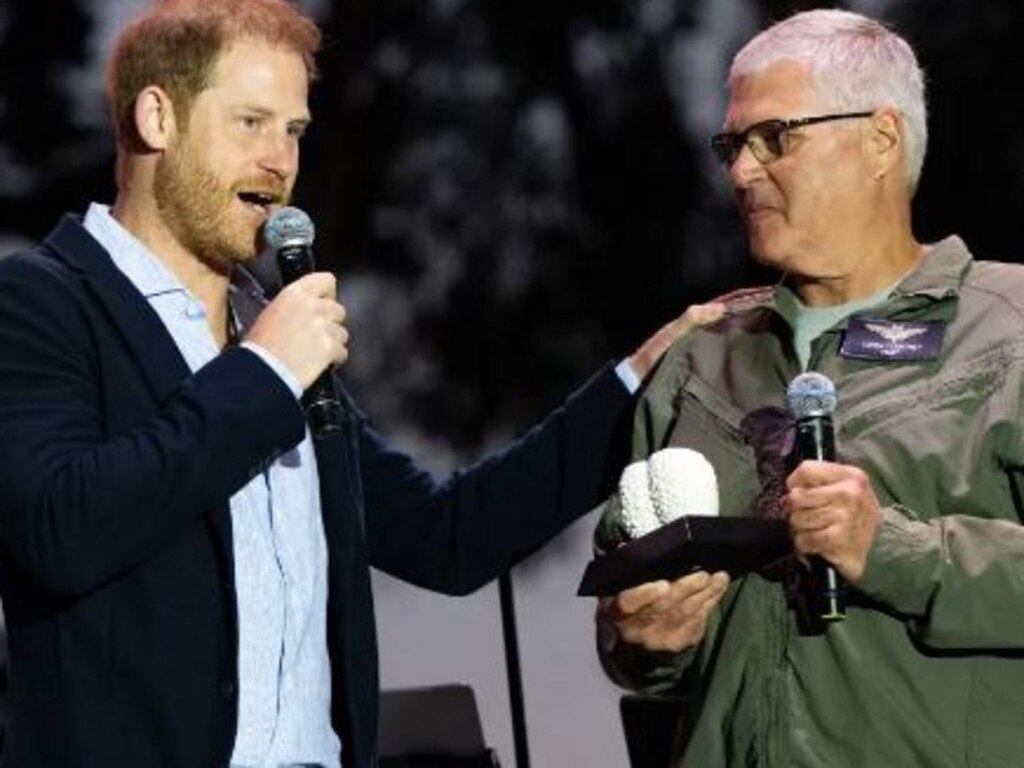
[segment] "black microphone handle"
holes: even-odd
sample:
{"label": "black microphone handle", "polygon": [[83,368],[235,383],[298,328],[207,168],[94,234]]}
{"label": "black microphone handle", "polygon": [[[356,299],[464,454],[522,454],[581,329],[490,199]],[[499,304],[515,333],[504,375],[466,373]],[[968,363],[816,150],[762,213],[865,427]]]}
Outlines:
{"label": "black microphone handle", "polygon": [[[341,430],[347,415],[336,388],[333,376],[333,366],[329,366],[305,391],[302,397],[302,405],[313,434],[318,436]],[[283,285],[287,285],[314,271],[314,263],[311,245],[285,245],[277,250],[276,255]]]}
{"label": "black microphone handle", "polygon": [[[818,617],[825,622],[839,621],[846,617],[845,593],[845,583],[843,579],[827,561],[817,556],[809,557],[812,595],[817,603],[815,607]],[[799,418],[796,423],[796,447],[798,460],[806,460],[835,461],[835,443],[832,419],[827,415]]]}

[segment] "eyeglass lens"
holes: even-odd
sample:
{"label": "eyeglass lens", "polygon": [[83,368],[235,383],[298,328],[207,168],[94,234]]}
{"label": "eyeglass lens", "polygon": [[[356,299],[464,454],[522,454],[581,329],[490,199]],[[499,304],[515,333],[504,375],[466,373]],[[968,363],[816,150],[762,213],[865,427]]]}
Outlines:
{"label": "eyeglass lens", "polygon": [[720,162],[729,168],[734,164],[744,145],[749,147],[755,158],[762,163],[769,163],[784,154],[783,138],[786,132],[786,124],[780,120],[769,120],[751,126],[743,133],[725,133],[715,136],[712,142],[712,146]]}

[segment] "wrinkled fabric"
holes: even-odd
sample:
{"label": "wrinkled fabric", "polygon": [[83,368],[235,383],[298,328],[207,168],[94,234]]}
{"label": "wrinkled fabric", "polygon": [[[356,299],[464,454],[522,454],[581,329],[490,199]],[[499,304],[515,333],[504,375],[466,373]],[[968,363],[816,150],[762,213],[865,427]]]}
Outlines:
{"label": "wrinkled fabric", "polygon": [[[1024,381],[1024,267],[973,260],[963,243],[953,236],[933,246],[884,303],[855,318],[938,324],[943,339],[937,359],[906,361],[845,358],[840,352],[849,318],[815,340],[808,369],[827,375],[837,385],[836,435],[838,460],[868,473],[884,514],[862,581],[848,592],[848,618],[821,631],[805,626],[794,587],[795,561],[737,579],[712,617],[703,643],[681,654],[647,653],[609,637],[598,638],[602,662],[615,681],[643,692],[683,695],[674,767],[749,766],[780,768],[911,766],[1012,766],[1024,759],[1024,555],[1021,404]],[[788,383],[800,372],[788,326],[775,310],[773,288],[745,290],[729,297],[726,318],[677,342],[646,386],[636,412],[633,453],[638,459],[670,444],[704,452],[718,472],[723,516],[776,516],[791,458],[792,423],[783,400]],[[618,534],[604,518],[594,536],[597,548],[610,547]]]}

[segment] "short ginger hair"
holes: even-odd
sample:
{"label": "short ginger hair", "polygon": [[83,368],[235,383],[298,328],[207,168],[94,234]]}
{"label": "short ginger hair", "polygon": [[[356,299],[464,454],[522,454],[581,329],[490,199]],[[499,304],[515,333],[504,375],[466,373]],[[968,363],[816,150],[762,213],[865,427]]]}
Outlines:
{"label": "short ginger hair", "polygon": [[321,34],[315,22],[286,0],[156,0],[152,7],[133,21],[120,33],[108,64],[107,94],[118,143],[133,143],[137,138],[134,116],[135,101],[142,89],[155,84],[169,93],[178,119],[187,120],[195,97],[206,89],[219,56],[233,43],[240,40],[258,40],[293,50],[302,56],[311,80],[317,77],[315,57],[321,46]]}

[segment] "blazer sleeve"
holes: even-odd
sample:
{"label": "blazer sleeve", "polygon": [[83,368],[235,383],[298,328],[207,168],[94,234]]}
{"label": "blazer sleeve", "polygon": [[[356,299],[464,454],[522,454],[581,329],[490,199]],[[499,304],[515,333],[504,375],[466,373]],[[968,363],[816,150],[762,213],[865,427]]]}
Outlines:
{"label": "blazer sleeve", "polygon": [[[5,558],[41,589],[58,594],[79,594],[96,587],[157,552],[241,487],[261,460],[297,443],[305,432],[301,412],[289,390],[257,356],[241,347],[228,350],[194,375],[186,376],[165,403],[141,402],[138,364],[116,340],[117,329],[103,319],[78,277],[37,257],[11,256],[0,265],[0,541]],[[119,386],[125,391],[120,404],[148,413],[146,418],[124,432],[108,433],[109,409]]]}
{"label": "blazer sleeve", "polygon": [[562,406],[504,450],[440,481],[418,467],[409,457],[388,447],[376,432],[364,424],[360,432],[360,450],[371,564],[419,586],[453,594],[465,594],[473,591],[546,542],[576,518],[595,508],[610,490],[627,454],[625,425],[633,400],[610,364],[566,400]]}

